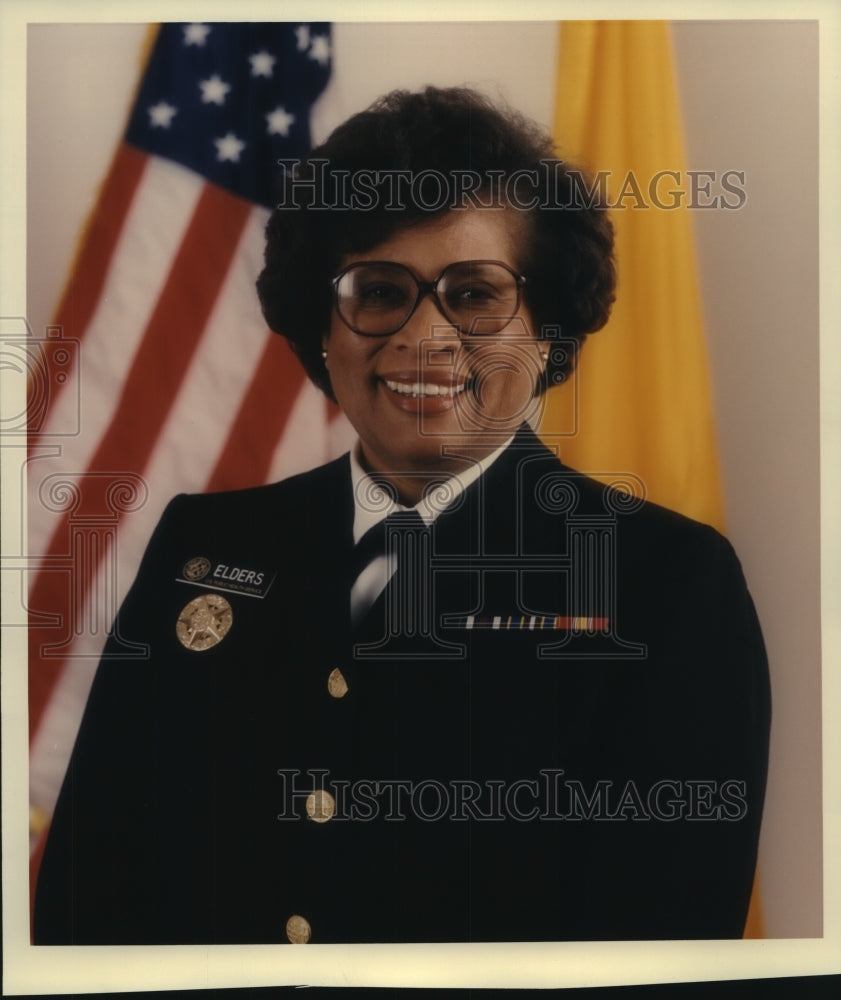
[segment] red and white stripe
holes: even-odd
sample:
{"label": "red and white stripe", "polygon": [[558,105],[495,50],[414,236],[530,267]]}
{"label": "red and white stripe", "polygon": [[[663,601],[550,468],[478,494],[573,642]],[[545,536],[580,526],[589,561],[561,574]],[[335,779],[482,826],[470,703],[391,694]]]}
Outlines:
{"label": "red and white stripe", "polygon": [[[352,436],[346,421],[309,382],[283,339],[267,331],[253,285],[261,267],[266,211],[205,182],[191,171],[123,145],[118,150],[55,320],[65,338],[79,339],[80,404],[73,392],[59,391],[50,398],[46,421],[30,441],[29,481],[30,633],[31,802],[41,814],[51,814],[112,615],[128,590],[149,537],[165,505],[175,493],[236,488],[273,480],[317,465],[346,449]],[[62,482],[82,483],[84,494],[120,478],[134,483],[135,494],[126,511],[117,513],[116,551],[68,552],[72,512],[62,508]],[[72,641],[56,656],[44,651],[66,635],[69,621],[74,623]],[[91,513],[84,496],[78,513]],[[78,421],[79,434],[63,436]],[[108,531],[94,541],[107,543]]]}

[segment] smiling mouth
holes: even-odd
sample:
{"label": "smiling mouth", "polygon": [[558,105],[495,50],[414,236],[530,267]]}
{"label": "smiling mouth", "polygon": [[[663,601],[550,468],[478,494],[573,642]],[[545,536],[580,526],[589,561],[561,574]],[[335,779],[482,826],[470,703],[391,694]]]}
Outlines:
{"label": "smiling mouth", "polygon": [[441,384],[433,382],[406,382],[383,379],[384,384],[392,391],[402,396],[414,398],[441,397],[454,397],[459,395],[467,389],[467,382],[455,384]]}

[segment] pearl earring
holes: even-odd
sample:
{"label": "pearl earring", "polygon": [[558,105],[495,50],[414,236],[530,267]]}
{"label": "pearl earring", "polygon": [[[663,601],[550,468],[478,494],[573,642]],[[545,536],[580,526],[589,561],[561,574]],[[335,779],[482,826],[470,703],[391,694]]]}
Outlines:
{"label": "pearl earring", "polygon": [[322,349],[321,354],[322,359],[326,361],[328,354],[327,350],[323,350]]}

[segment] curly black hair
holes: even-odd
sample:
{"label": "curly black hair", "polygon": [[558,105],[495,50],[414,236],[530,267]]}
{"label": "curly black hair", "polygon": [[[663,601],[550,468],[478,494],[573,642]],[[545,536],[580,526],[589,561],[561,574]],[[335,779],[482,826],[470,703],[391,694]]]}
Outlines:
{"label": "curly black hair", "polygon": [[334,399],[321,354],[321,338],[329,328],[333,297],[331,281],[346,254],[367,252],[397,231],[452,211],[480,204],[518,210],[525,223],[518,266],[527,279],[523,297],[543,338],[558,341],[537,391],[564,380],[573,368],[586,335],[604,326],[615,296],[616,275],[613,258],[613,229],[606,211],[580,172],[557,157],[551,137],[532,121],[470,89],[426,87],[422,92],[392,91],[338,127],[326,141],[284,174],[277,206],[268,221],[265,266],[256,285],[268,327],[287,338],[313,382]]}

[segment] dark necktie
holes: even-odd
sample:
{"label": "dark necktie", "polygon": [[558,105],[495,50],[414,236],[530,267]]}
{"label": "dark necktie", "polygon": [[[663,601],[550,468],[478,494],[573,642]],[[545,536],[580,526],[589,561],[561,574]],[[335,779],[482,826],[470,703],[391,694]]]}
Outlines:
{"label": "dark necktie", "polygon": [[432,612],[431,608],[430,561],[431,533],[416,510],[394,512],[366,532],[355,547],[353,555],[352,576],[354,580],[377,557],[388,553],[396,558],[396,570],[383,591],[359,622],[365,634],[385,639],[389,637],[413,637],[429,633]]}

